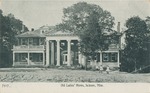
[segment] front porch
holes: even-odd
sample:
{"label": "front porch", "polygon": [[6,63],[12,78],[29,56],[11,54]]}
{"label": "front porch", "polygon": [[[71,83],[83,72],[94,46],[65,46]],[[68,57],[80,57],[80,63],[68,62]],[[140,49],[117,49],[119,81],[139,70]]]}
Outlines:
{"label": "front porch", "polygon": [[79,40],[80,40],[79,37],[72,33],[68,32],[56,31],[58,32],[44,34],[46,35],[46,66],[60,66],[65,65],[69,67],[70,66],[77,64],[79,65],[82,64],[83,61],[81,60],[82,58],[80,53],[79,52],[78,48]]}
{"label": "front porch", "polygon": [[39,53],[29,52],[25,52],[21,53],[18,52],[14,53],[13,58],[14,58],[13,62],[13,66],[44,66],[45,62],[45,55],[44,57],[45,53],[43,52]]}

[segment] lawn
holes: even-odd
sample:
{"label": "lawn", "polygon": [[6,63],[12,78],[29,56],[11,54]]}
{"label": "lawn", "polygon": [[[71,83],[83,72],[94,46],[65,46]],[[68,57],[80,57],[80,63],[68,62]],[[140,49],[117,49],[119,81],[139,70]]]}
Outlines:
{"label": "lawn", "polygon": [[104,82],[108,83],[119,82],[127,82],[131,83],[138,82],[142,83],[143,82],[149,82],[150,84],[150,73],[140,74],[135,74],[127,73],[123,72],[115,71],[110,72],[110,74],[106,74],[106,72],[100,73],[97,71],[92,71],[78,70],[62,69],[54,68],[48,69],[42,68],[44,69],[38,68],[1,68],[0,71],[0,82],[94,82],[92,83],[99,82]]}

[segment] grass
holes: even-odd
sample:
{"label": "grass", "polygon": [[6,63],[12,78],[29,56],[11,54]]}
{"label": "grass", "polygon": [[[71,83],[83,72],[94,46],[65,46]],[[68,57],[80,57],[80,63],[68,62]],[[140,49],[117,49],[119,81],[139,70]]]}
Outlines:
{"label": "grass", "polygon": [[79,70],[61,69],[56,68],[51,69],[47,69],[33,68],[34,69],[28,68],[24,69],[20,68],[11,68],[7,69],[8,68],[4,69],[0,69],[0,82],[93,82],[91,83],[98,82],[109,83],[118,82],[122,82],[120,83],[126,82],[127,84],[127,82],[131,83],[138,82],[142,83],[143,82],[149,82],[150,84],[150,73],[144,74],[132,74],[123,72],[119,72],[115,71],[110,72],[110,74],[106,74],[106,72],[100,73],[97,71],[91,71]]}

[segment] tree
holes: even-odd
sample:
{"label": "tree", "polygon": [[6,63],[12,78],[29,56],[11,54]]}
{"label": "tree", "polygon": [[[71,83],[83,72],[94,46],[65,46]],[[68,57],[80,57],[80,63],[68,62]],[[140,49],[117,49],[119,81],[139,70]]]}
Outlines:
{"label": "tree", "polygon": [[147,25],[148,30],[150,31],[150,17],[148,16],[147,16],[145,21]]}
{"label": "tree", "polygon": [[81,53],[88,57],[89,55],[91,58],[91,62],[94,62],[95,58],[97,52],[100,51],[107,50],[109,45],[110,44],[105,41],[108,40],[108,36],[104,33],[103,32],[100,26],[99,25],[98,21],[99,17],[98,16],[98,12],[97,14],[94,10],[92,14],[91,13],[87,21],[87,27],[84,31],[83,29],[83,34],[80,34],[81,44]]}
{"label": "tree", "polygon": [[73,6],[66,8],[64,8],[63,12],[64,14],[63,19],[61,24],[57,25],[58,29],[60,29],[64,31],[68,31],[73,32],[79,36],[81,40],[80,45],[81,43],[81,48],[80,50],[83,55],[87,56],[91,56],[91,60],[93,61],[95,56],[95,53],[100,50],[100,51],[108,49],[108,43],[105,42],[107,38],[106,32],[111,31],[113,31],[112,28],[114,24],[114,17],[111,16],[110,12],[103,10],[100,6],[93,4],[88,4],[85,2],[80,2],[78,3],[73,5]]}
{"label": "tree", "polygon": [[[2,10],[0,10],[1,11],[0,14],[0,21],[1,19],[0,28],[0,46],[1,44],[0,49],[1,49],[0,54],[0,66],[2,67],[6,66],[10,66],[12,63],[12,53],[11,51],[12,47],[16,42],[15,34],[16,35],[24,32],[20,32],[22,31],[23,22],[18,19],[15,18],[13,14],[8,14],[10,15],[5,16],[2,14]],[[28,29],[25,25],[24,28],[25,28],[24,31],[28,31]]]}
{"label": "tree", "polygon": [[103,10],[100,6],[93,4],[88,4],[85,2],[80,2],[76,4],[74,4],[74,5],[67,8],[64,8],[63,11],[64,15],[62,21],[62,23],[56,26],[59,28],[63,29],[65,31],[70,31],[75,33],[78,34],[82,33],[83,30],[86,29],[87,25],[87,23],[90,13],[91,15],[93,11],[97,12],[99,17],[98,22],[101,27],[102,30],[112,31],[111,27],[112,28],[114,24],[114,17],[111,16],[110,12]]}
{"label": "tree", "polygon": [[121,66],[123,71],[127,71],[130,72],[138,69],[141,68],[146,65],[146,59],[145,54],[147,50],[147,46],[146,46],[145,42],[147,42],[148,38],[147,34],[149,31],[147,30],[147,26],[144,20],[143,20],[137,16],[133,17],[132,17],[127,20],[126,23],[127,30],[125,32],[126,35],[125,40],[126,45],[124,51],[123,49],[122,61]]}

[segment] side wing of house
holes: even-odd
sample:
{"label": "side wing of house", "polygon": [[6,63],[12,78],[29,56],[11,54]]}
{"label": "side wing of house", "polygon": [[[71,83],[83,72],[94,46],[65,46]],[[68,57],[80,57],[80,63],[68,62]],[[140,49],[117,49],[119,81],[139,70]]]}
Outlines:
{"label": "side wing of house", "polygon": [[13,54],[13,66],[24,66],[22,67],[27,66],[44,66],[45,64],[45,36],[41,34],[36,32],[37,31],[31,31],[24,33],[20,35],[16,36],[18,40],[17,44],[13,46],[13,50],[12,48]]}

